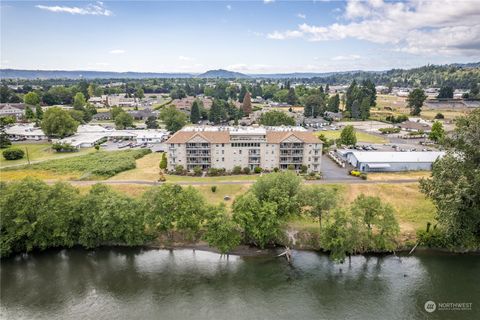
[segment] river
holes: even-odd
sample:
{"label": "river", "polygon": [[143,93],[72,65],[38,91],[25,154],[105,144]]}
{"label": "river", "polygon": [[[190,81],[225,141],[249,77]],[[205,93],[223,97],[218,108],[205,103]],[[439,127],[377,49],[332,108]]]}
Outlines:
{"label": "river", "polygon": [[[151,250],[127,248],[116,249],[104,248],[90,251],[80,249],[52,250],[15,256],[1,261],[1,293],[0,310],[2,319],[213,319],[453,319],[480,319],[480,255],[456,255],[418,252],[413,256],[356,256],[342,264],[333,264],[326,255],[304,251],[293,251],[293,261],[291,266],[283,258],[267,257],[240,257],[231,255],[227,258],[211,252],[187,250]],[[470,309],[454,310],[445,303],[471,303]],[[426,301],[435,301],[436,310],[430,313],[425,311]]]}

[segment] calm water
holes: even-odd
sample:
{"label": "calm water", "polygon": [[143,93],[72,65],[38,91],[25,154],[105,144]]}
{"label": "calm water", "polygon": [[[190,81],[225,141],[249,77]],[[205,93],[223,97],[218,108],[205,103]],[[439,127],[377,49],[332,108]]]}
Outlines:
{"label": "calm water", "polygon": [[[103,249],[92,251],[74,249],[22,255],[1,262],[1,319],[8,319],[386,319],[480,319],[480,257],[418,253],[412,257],[354,257],[350,264],[337,265],[330,262],[326,256],[310,252],[294,252],[293,266],[289,266],[283,259],[260,257],[243,258],[231,256],[227,259],[213,253],[188,250],[175,251],[128,249]],[[435,311],[429,314],[423,309],[427,300],[438,302],[472,302],[472,311]]]}

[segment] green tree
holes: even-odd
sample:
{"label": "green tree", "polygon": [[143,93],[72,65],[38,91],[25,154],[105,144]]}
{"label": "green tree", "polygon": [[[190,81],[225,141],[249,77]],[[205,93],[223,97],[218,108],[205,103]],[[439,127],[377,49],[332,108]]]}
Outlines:
{"label": "green tree", "polygon": [[[367,229],[368,241],[369,241],[368,245],[375,250],[393,250],[396,246],[395,239],[399,232],[399,226],[395,216],[395,211],[391,205],[383,203],[379,197],[367,196],[361,193],[354,201],[351,207],[352,215],[357,217],[362,220]],[[377,230],[374,234],[373,229]]]}
{"label": "green tree", "polygon": [[25,108],[25,118],[29,120],[33,119],[35,118],[35,114],[34,113],[30,107],[30,106],[27,105]]}
{"label": "green tree", "polygon": [[443,124],[441,122],[437,121],[436,120],[432,126],[431,132],[429,134],[429,139],[437,143],[441,143],[443,140],[445,136],[445,132],[443,128]]}
{"label": "green tree", "polygon": [[73,105],[74,109],[80,110],[82,111],[86,104],[86,100],[84,94],[81,92],[77,92],[74,97]]}
{"label": "green tree", "polygon": [[45,134],[49,136],[61,138],[71,135],[75,133],[79,124],[78,122],[74,120],[68,112],[58,107],[52,107],[47,110],[44,114],[43,119],[41,123],[41,127]]}
{"label": "green tree", "polygon": [[322,217],[337,205],[338,199],[338,193],[337,189],[320,186],[307,186],[303,187],[299,193],[299,199],[300,203],[303,208],[303,212],[319,220],[319,226],[321,231],[322,225]]}
{"label": "green tree", "polygon": [[427,97],[422,89],[417,88],[410,92],[407,98],[407,107],[411,109],[410,114],[413,115],[420,115],[423,104]]}
{"label": "green tree", "polygon": [[120,113],[125,112],[121,107],[113,107],[110,109],[110,113],[113,120],[115,120],[115,119]]}
{"label": "green tree", "polygon": [[291,105],[295,105],[298,101],[295,91],[296,90],[292,87],[290,88],[289,88],[286,101],[287,101],[287,103]]}
{"label": "green tree", "polygon": [[269,202],[261,202],[252,192],[247,192],[247,193],[237,198],[233,205],[233,221],[237,223],[244,230],[244,240],[248,243],[253,243],[259,247],[264,248],[268,244],[275,242],[282,233],[281,228],[282,219],[278,215],[278,207],[275,203]]}
{"label": "green tree", "polygon": [[68,111],[68,112],[73,119],[79,123],[84,123],[84,113],[81,111],[73,109],[69,110]]}
{"label": "green tree", "polygon": [[298,195],[300,188],[301,178],[297,176],[295,172],[289,171],[284,172],[273,173],[259,177],[256,182],[252,186],[251,191],[260,201],[273,203],[278,206],[278,215],[280,218],[298,215],[300,212],[300,207],[298,199]]}
{"label": "green tree", "polygon": [[154,116],[149,116],[145,122],[147,129],[157,129],[159,127],[157,121],[156,117]]}
{"label": "green tree", "polygon": [[239,245],[241,240],[241,235],[239,231],[239,227],[228,214],[224,205],[223,204],[217,207],[209,209],[210,213],[205,227],[206,230],[203,236],[209,245],[215,247],[223,254],[227,253]]}
{"label": "green tree", "polygon": [[115,119],[115,123],[116,129],[120,129],[120,130],[128,128],[133,127],[133,117],[129,114],[125,112],[122,112],[116,116]]}
{"label": "green tree", "polygon": [[160,112],[160,119],[165,123],[166,127],[167,130],[173,133],[181,129],[187,122],[187,118],[186,114],[176,109],[175,106],[167,106],[169,107],[164,107]]}
{"label": "green tree", "polygon": [[138,245],[143,243],[145,237],[143,219],[139,219],[140,213],[139,214],[140,203],[136,199],[129,198],[111,190],[111,188],[102,184],[97,184],[92,187],[87,195],[81,199],[81,203],[79,207],[81,218],[81,226],[79,234],[79,243],[85,247],[90,248],[105,244],[115,244]]}
{"label": "green tree", "polygon": [[357,142],[356,133],[354,127],[351,125],[347,125],[342,129],[339,142],[340,144],[349,146],[350,145],[354,146]]}
{"label": "green tree", "polygon": [[192,104],[190,116],[190,119],[191,123],[196,124],[200,121],[201,116],[200,112],[200,108],[198,99],[195,99]]}
{"label": "green tree", "polygon": [[25,104],[35,106],[40,104],[40,98],[37,93],[32,91],[32,92],[27,93],[24,97],[24,102]]}
{"label": "green tree", "polygon": [[325,107],[325,102],[322,95],[318,94],[314,94],[307,96],[304,100],[304,115],[307,117],[313,117],[315,118],[324,113],[326,108]]}
{"label": "green tree", "polygon": [[454,91],[453,87],[449,86],[442,86],[440,89],[439,93],[437,97],[439,99],[452,99],[454,95]]}
{"label": "green tree", "polygon": [[477,144],[480,139],[480,110],[474,110],[468,116],[456,118],[456,127],[452,135],[445,138],[444,144],[448,149],[446,155],[434,163],[432,171],[432,178],[420,180],[421,189],[433,202],[437,210],[436,218],[446,235],[447,241],[451,246],[467,248],[480,248],[480,173],[480,149]]}
{"label": "green tree", "polygon": [[331,112],[339,112],[340,103],[340,99],[339,94],[336,94],[328,99],[327,110]]}
{"label": "green tree", "polygon": [[43,111],[40,105],[37,105],[35,109],[35,118],[38,120],[42,120],[43,116]]}
{"label": "green tree", "polygon": [[159,165],[160,169],[164,170],[167,169],[167,160],[166,153],[162,153],[162,157]]}
{"label": "green tree", "polygon": [[145,97],[144,92],[145,91],[141,88],[138,88],[135,93],[135,97],[139,99],[143,99]]}
{"label": "green tree", "polygon": [[268,126],[283,126],[281,125],[294,126],[295,122],[294,118],[289,116],[285,113],[281,111],[273,110],[262,114],[261,115],[259,120],[260,124]]}

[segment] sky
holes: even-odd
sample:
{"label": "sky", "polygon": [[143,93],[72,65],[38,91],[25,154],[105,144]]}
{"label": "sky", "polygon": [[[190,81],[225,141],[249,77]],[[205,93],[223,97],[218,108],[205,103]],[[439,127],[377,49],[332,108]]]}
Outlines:
{"label": "sky", "polygon": [[361,1],[281,1],[277,0],[255,1],[65,1],[2,1],[0,7],[0,67],[5,68],[40,70],[80,70],[158,72],[201,72],[219,68],[246,73],[322,72],[359,70],[385,70],[393,68],[409,68],[430,64],[480,62],[480,0],[386,1],[379,0]]}

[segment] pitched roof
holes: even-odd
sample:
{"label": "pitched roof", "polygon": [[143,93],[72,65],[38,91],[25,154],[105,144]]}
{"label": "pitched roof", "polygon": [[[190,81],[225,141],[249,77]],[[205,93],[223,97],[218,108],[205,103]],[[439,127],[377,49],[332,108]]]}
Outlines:
{"label": "pitched roof", "polygon": [[225,131],[221,132],[211,132],[207,131],[203,132],[187,131],[178,131],[165,143],[185,143],[189,141],[196,136],[199,136],[204,139],[211,143],[230,143],[230,138],[229,133]]}
{"label": "pitched roof", "polygon": [[321,143],[321,140],[320,140],[313,134],[309,132],[304,132],[296,131],[292,132],[272,131],[268,131],[266,135],[267,141],[267,143],[279,143],[283,141],[292,135],[299,139],[305,143]]}
{"label": "pitched roof", "polygon": [[24,110],[26,107],[27,106],[23,103],[0,103],[0,109],[2,109],[6,107],[10,107],[19,109]]}

